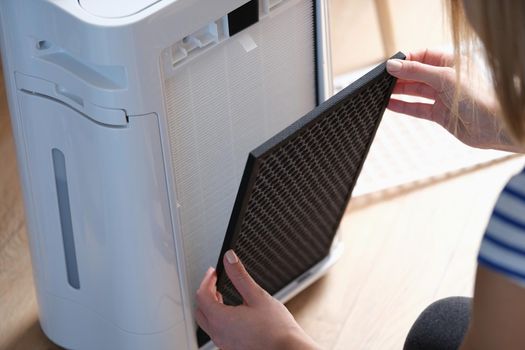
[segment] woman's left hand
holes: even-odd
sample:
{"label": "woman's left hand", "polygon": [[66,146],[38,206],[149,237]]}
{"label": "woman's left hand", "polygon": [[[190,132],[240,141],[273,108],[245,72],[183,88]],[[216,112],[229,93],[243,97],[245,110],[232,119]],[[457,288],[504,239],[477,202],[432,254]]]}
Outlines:
{"label": "woman's left hand", "polygon": [[226,350],[245,349],[319,349],[313,341],[300,327],[284,305],[271,296],[258,285],[250,276],[234,252],[230,250],[225,254],[224,265],[226,273],[245,302],[239,306],[229,306],[224,304],[221,295],[216,288],[217,277],[214,268],[209,268],[205,275],[197,292],[197,302],[196,319],[201,328],[209,335],[217,347]]}

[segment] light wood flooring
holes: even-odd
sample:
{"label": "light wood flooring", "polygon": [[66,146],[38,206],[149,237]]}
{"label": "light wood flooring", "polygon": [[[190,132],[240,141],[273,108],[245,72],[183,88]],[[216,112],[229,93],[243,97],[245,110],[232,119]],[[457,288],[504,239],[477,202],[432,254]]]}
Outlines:
{"label": "light wood flooring", "polygon": [[401,349],[408,330],[421,311],[434,300],[454,295],[472,296],[472,290],[476,256],[482,234],[498,194],[511,174],[524,167],[521,157],[433,184],[426,187],[360,208],[358,204],[351,204],[342,224],[343,239],[346,247],[344,254],[328,275],[291,301],[287,305],[307,332],[326,349]]}

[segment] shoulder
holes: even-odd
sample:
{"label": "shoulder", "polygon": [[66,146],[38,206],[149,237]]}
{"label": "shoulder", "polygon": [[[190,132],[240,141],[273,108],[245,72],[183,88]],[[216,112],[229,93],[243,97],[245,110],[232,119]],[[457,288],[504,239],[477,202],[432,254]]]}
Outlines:
{"label": "shoulder", "polygon": [[525,287],[525,173],[521,172],[511,178],[501,193],[495,206],[482,241],[478,258],[478,262],[482,265],[505,275],[510,278],[515,282]]}

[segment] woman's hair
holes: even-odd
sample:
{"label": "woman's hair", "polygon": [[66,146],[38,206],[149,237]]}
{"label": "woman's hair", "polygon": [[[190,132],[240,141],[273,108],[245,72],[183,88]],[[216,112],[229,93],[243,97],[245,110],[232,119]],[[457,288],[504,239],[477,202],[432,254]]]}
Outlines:
{"label": "woman's hair", "polygon": [[487,63],[490,69],[494,90],[499,102],[500,112],[507,126],[507,130],[519,144],[525,145],[525,1],[519,0],[469,0],[466,4],[461,0],[450,0],[449,5],[450,16],[452,24],[452,33],[456,56],[456,62],[460,65],[462,49],[466,43],[468,51],[474,39],[478,38],[485,50]]}

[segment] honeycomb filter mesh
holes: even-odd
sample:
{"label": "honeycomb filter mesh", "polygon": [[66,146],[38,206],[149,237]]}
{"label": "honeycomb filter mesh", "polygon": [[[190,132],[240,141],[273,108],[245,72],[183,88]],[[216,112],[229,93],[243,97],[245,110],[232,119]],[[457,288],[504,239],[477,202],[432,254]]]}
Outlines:
{"label": "honeycomb filter mesh", "polygon": [[[250,153],[223,246],[217,270],[219,276],[217,287],[224,297],[225,304],[234,305],[242,304],[242,299],[223,270],[222,258],[227,249],[234,249],[250,274],[266,291],[273,295],[318,263],[328,255],[338,227],[396,81],[387,72],[383,63]],[[404,58],[404,54],[398,53],[394,58]]]}
{"label": "honeycomb filter mesh", "polygon": [[[227,305],[242,305],[242,299],[223,270],[222,257],[227,249],[234,249],[250,274],[267,291],[273,295],[318,263],[328,255],[338,227],[394,86],[396,80],[387,73],[384,63],[309,113],[250,153],[223,246],[217,270],[219,277],[217,285]],[[400,52],[395,58],[405,58]]]}
{"label": "honeycomb filter mesh", "polygon": [[[217,267],[218,280],[217,289],[223,295],[224,303],[230,305],[241,305],[243,301],[224,271],[223,256],[228,249],[234,249],[255,281],[270,294],[275,294],[322,260],[328,255],[337,230],[395,84],[395,78],[388,74],[383,63],[267,141],[249,154],[222,248]],[[199,328],[198,335],[200,345],[210,338]],[[404,54],[398,53],[393,58],[405,59]]]}

